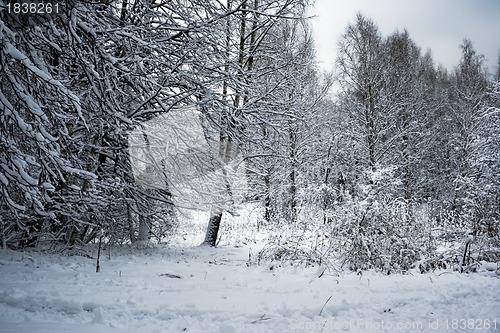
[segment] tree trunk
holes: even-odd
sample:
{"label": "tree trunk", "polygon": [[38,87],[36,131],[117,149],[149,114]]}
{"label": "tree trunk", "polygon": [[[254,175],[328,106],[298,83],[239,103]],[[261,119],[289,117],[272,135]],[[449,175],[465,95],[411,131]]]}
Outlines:
{"label": "tree trunk", "polygon": [[2,248],[4,251],[7,250],[7,243],[6,236],[7,238],[5,231],[6,226],[3,221],[2,215],[0,213],[0,224],[2,228]]}
{"label": "tree trunk", "polygon": [[150,237],[150,233],[149,218],[141,215],[139,217],[139,230],[138,234],[137,241],[142,242],[146,242],[148,241]]}
{"label": "tree trunk", "polygon": [[135,235],[134,220],[133,222],[132,208],[130,207],[130,203],[127,202],[127,216],[129,232],[129,235],[131,243],[135,243],[137,240]]}
{"label": "tree trunk", "polygon": [[266,169],[266,173],[264,176],[264,192],[265,190],[264,197],[264,208],[265,210],[264,215],[264,219],[267,225],[268,223],[269,225],[271,218],[271,204],[270,183],[270,171]]}
{"label": "tree trunk", "polygon": [[218,208],[214,208],[211,212],[209,221],[203,245],[207,245],[212,247],[216,247],[217,238],[220,225],[223,213],[223,210]]}
{"label": "tree trunk", "polygon": [[297,196],[296,171],[297,147],[296,124],[291,120],[289,120],[289,129],[290,149],[289,153],[290,161],[290,175],[289,173],[290,181],[290,185],[289,189],[290,199],[291,221],[292,224],[295,224],[297,220]]}
{"label": "tree trunk", "polygon": [[[328,153],[327,153],[325,170],[323,183],[325,187],[325,189],[327,189],[329,185],[329,176],[331,172],[331,167],[329,166],[330,162],[330,157],[332,148],[331,144],[328,149]],[[323,224],[327,224],[328,221],[329,223],[329,219],[327,216],[327,210],[329,209],[330,203],[330,199],[327,193],[323,193]]]}

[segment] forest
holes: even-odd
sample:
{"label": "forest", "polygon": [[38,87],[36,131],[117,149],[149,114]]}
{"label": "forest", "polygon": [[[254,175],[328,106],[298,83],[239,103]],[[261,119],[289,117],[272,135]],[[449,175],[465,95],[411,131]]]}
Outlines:
{"label": "forest", "polygon": [[423,273],[440,267],[473,272],[480,261],[500,262],[500,57],[496,73],[490,73],[470,40],[464,39],[457,54],[458,66],[450,71],[434,62],[431,49],[424,52],[405,29],[384,37],[373,20],[359,13],[340,36],[331,36],[339,45],[332,72],[321,70],[315,59],[315,45],[307,10],[311,0],[105,0],[61,2],[56,12],[40,15],[8,12],[4,4],[0,10],[0,231],[3,249],[62,249],[69,252],[97,243],[117,245],[168,242],[168,236],[175,233],[184,209],[210,211],[204,244],[215,248],[222,234],[222,225],[250,204],[258,207],[259,219],[255,231],[268,234],[265,247],[258,253],[259,260],[301,263],[339,262],[342,268],[355,271],[375,269],[388,273],[416,269]]}

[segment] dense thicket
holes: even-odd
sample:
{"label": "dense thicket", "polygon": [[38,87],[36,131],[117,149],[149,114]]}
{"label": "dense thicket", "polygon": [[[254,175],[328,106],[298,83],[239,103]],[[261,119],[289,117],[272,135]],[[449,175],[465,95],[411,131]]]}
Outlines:
{"label": "dense thicket", "polygon": [[[211,211],[204,243],[215,247],[224,213],[234,214],[241,189],[245,200],[258,201],[263,211],[258,227],[271,233],[270,243],[260,257],[323,263],[334,258],[350,269],[378,268],[387,271],[403,271],[416,267],[424,271],[443,265],[471,269],[479,260],[500,260],[499,133],[500,77],[490,77],[470,40],[463,41],[459,65],[450,72],[435,65],[430,52],[423,53],[406,30],[382,37],[375,23],[359,14],[340,38],[335,76],[321,74],[314,61],[314,45],[307,20],[303,18],[308,2],[304,0],[173,1],[157,2],[122,0],[96,4],[78,3],[53,16],[24,18],[0,12],[0,218],[3,247],[25,247],[46,244],[86,244],[104,237],[108,242],[123,243],[161,239],[175,228],[177,211],[170,189],[172,181],[190,177],[179,167],[173,176],[157,153],[162,143],[145,127],[160,116],[177,112],[200,117],[204,139],[212,150],[206,170],[221,169],[220,184],[210,184],[210,178],[200,178],[213,201],[201,206]],[[132,170],[130,136],[139,129],[143,140],[140,170]],[[245,165],[246,187],[240,188],[230,180],[233,165]],[[154,186],[145,186],[144,179],[155,175]]]}
{"label": "dense thicket", "polygon": [[[281,192],[272,199],[283,203],[277,208],[290,228],[280,230],[262,255],[276,259],[322,263],[329,258],[341,259],[342,266],[352,269],[376,268],[389,272],[416,268],[424,272],[439,267],[454,267],[458,269],[474,269],[480,260],[498,261],[499,257],[499,203],[498,180],[499,168],[497,131],[498,125],[498,82],[490,79],[483,63],[483,57],[475,52],[471,41],[464,40],[459,64],[450,74],[442,67],[436,68],[430,52],[423,53],[405,30],[386,37],[381,35],[375,23],[360,14],[340,38],[336,67],[335,96],[330,103],[325,98],[318,108],[319,112],[304,115],[298,137],[304,138],[298,169],[274,159],[273,170],[280,166],[286,170],[273,175],[265,184],[280,184]],[[287,192],[287,175],[298,172],[297,188]],[[280,142],[284,150],[294,147],[289,138],[277,136],[273,142]],[[296,219],[288,217],[294,206],[300,214]],[[269,201],[263,204],[267,217]],[[272,226],[281,221],[275,217]],[[293,199],[294,205],[286,204]]]}
{"label": "dense thicket", "polygon": [[24,23],[2,11],[0,26],[2,44],[1,61],[2,123],[1,187],[2,191],[1,211],[4,243],[26,246],[34,245],[42,234],[44,240],[73,244],[92,241],[103,233],[115,241],[147,240],[150,236],[176,222],[169,191],[141,187],[133,180],[127,148],[127,137],[132,129],[160,114],[185,105],[216,103],[220,96],[214,89],[222,80],[222,68],[227,65],[222,45],[216,43],[223,34],[225,16],[236,15],[240,7],[231,11],[218,4],[194,1],[171,1],[161,4],[144,1],[124,1],[101,4],[77,3],[74,7],[61,8],[61,14],[39,19],[35,16]]}

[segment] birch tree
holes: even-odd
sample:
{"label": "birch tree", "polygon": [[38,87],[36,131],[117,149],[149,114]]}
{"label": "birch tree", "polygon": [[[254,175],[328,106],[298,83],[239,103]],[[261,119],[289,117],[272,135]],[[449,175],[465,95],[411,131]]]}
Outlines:
{"label": "birch tree", "polygon": [[[491,128],[495,126],[495,114],[487,107],[488,97],[488,84],[487,73],[483,65],[483,57],[476,53],[470,40],[465,39],[461,46],[462,56],[459,64],[454,73],[452,81],[452,92],[450,110],[454,126],[452,134],[452,141],[454,149],[451,157],[453,161],[453,179],[454,189],[450,208],[457,216],[457,225],[468,230],[472,237],[476,238],[482,235],[488,228],[484,228],[486,221],[496,220],[491,215],[498,206],[491,199],[498,196],[497,191],[491,191],[491,187],[494,183],[495,163],[490,160],[493,152],[489,150],[491,142]],[[469,240],[465,246],[464,256],[462,260],[462,265],[469,265],[471,245]]]}

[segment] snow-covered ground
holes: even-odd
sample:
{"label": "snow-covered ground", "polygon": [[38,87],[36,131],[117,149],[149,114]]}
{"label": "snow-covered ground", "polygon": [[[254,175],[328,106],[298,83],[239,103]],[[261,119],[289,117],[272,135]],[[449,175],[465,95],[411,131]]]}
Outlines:
{"label": "snow-covered ground", "polygon": [[[0,255],[0,333],[45,332],[49,333],[70,332],[212,332],[216,333],[251,332],[500,332],[500,279],[495,273],[486,271],[472,274],[461,274],[449,271],[437,271],[429,274],[385,275],[371,271],[361,273],[325,271],[323,267],[280,267],[277,263],[256,265],[255,261],[249,261],[249,254],[259,252],[261,245],[250,243],[237,247],[228,245],[217,248],[181,245],[178,238],[175,246],[156,245],[143,248],[110,248],[111,260],[104,251],[99,274],[95,272],[96,250],[88,252],[89,256],[65,256],[35,252],[2,251]],[[186,241],[186,237],[180,230],[180,239]]]}

